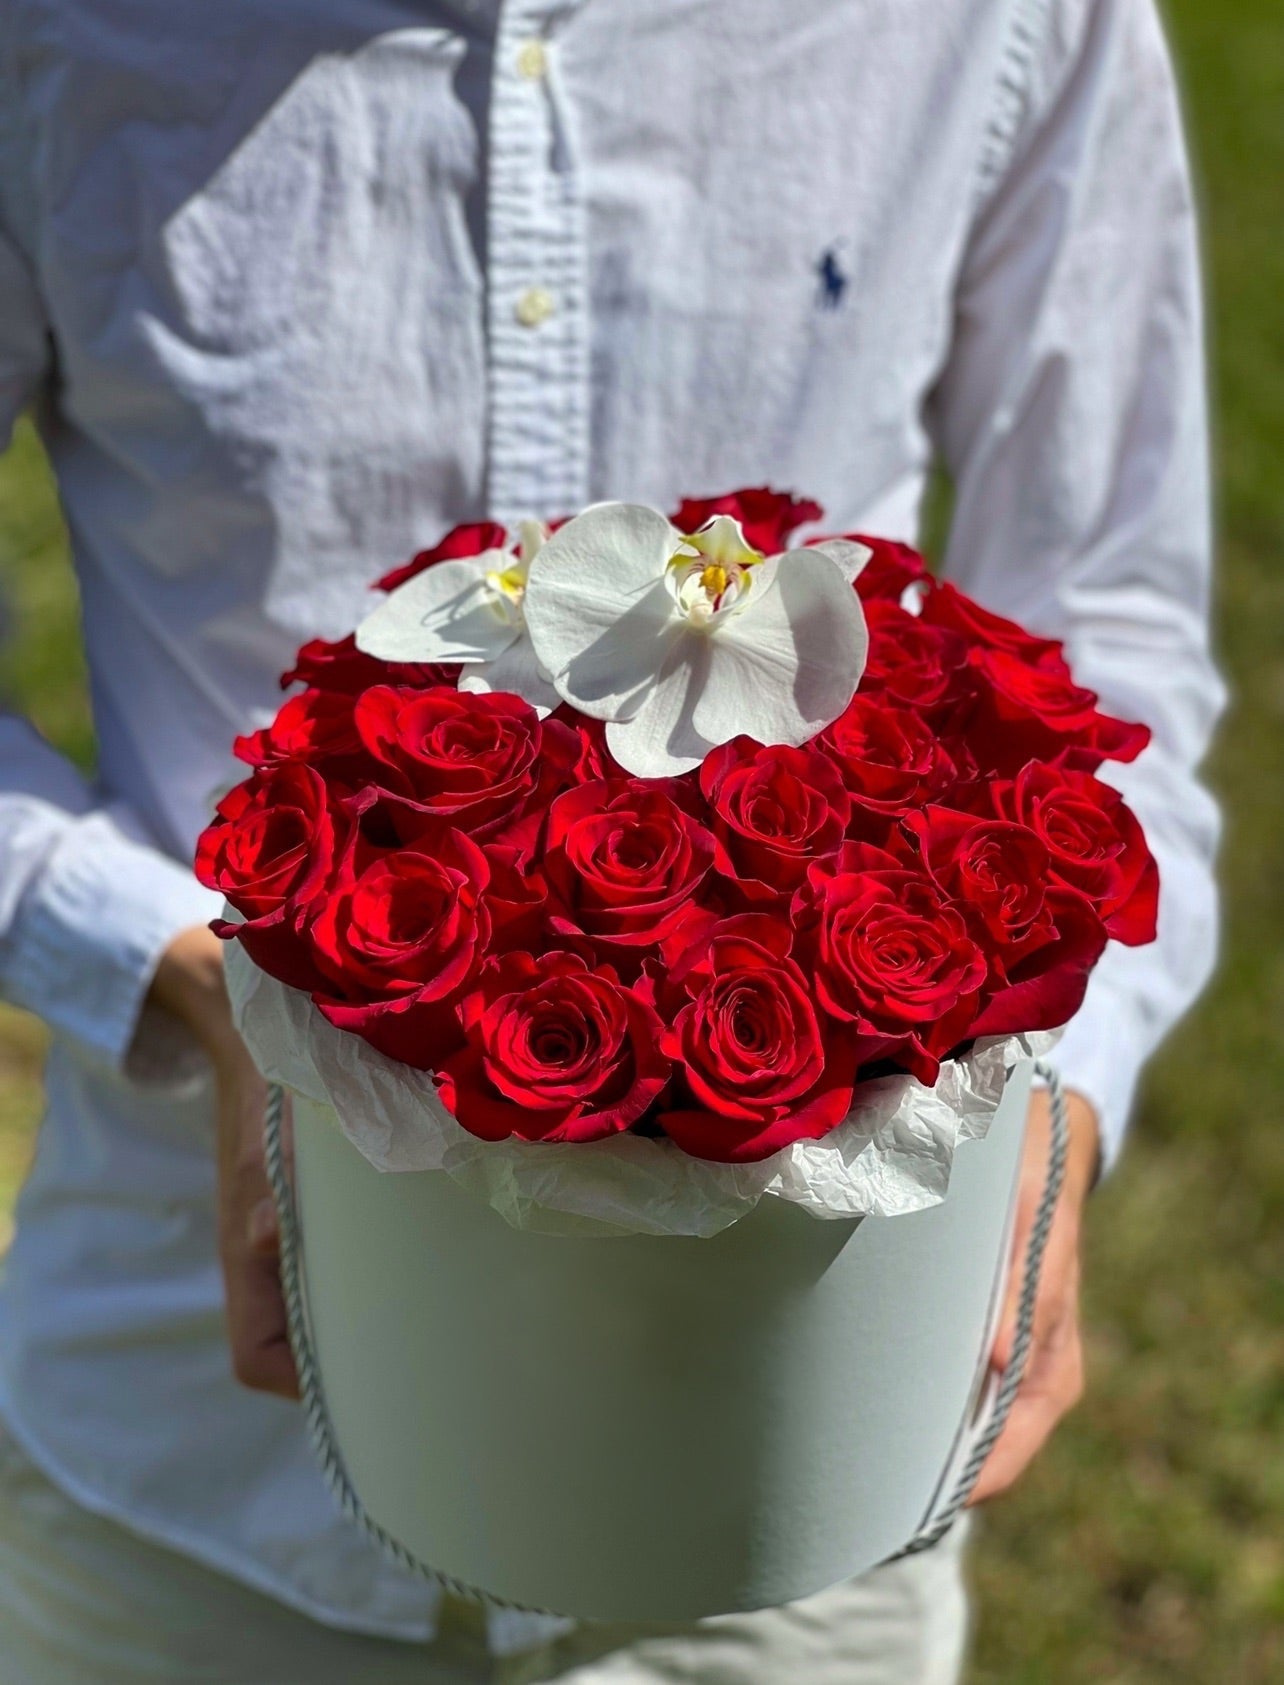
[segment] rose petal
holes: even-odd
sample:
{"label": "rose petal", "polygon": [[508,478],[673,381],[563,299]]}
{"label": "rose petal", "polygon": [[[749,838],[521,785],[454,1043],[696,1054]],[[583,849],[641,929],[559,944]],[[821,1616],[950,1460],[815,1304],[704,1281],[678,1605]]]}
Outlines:
{"label": "rose petal", "polygon": [[485,662],[494,660],[513,642],[521,628],[520,618],[506,619],[485,579],[487,572],[501,571],[513,564],[506,551],[494,550],[473,558],[461,558],[438,563],[395,589],[356,629],[356,643],[359,650],[384,660],[424,662]]}

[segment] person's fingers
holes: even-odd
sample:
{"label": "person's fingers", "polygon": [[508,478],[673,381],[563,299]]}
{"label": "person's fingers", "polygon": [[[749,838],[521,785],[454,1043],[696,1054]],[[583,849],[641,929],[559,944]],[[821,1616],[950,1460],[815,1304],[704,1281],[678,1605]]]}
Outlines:
{"label": "person's fingers", "polygon": [[[1036,1352],[1045,1345],[1077,1302],[1078,1274],[1079,1226],[1075,1213],[1063,1208],[1058,1213],[1049,1234],[1041,1264],[1039,1288],[1036,1296],[1032,1329],[1032,1351]],[[1024,1285],[1025,1271],[1025,1247],[1024,1243],[1019,1250],[1014,1250],[1008,1306],[1002,1328],[992,1350],[991,1363],[995,1369],[1005,1369],[1011,1361],[1017,1321],[1017,1308]]]}
{"label": "person's fingers", "polygon": [[298,1399],[298,1382],[288,1337],[288,1327],[275,1259],[253,1258],[247,1253],[239,1259],[229,1260],[227,1270],[228,1293],[227,1298],[229,1344],[231,1349],[233,1374],[245,1386],[291,1399]]}
{"label": "person's fingers", "polygon": [[259,1200],[249,1211],[247,1223],[247,1242],[252,1253],[278,1258],[280,1249],[280,1235],[279,1222],[274,1201],[270,1195]]}
{"label": "person's fingers", "polygon": [[1083,1395],[1083,1371],[1081,1351],[1077,1331],[1057,1345],[1055,1353],[1043,1362],[1041,1375],[1029,1374],[1019,1393],[1001,1437],[986,1462],[968,1503],[974,1505],[984,1503],[1013,1485],[1045,1445],[1056,1427]]}
{"label": "person's fingers", "polygon": [[1050,1437],[1060,1417],[1045,1401],[1029,1399],[1023,1396],[1015,1404],[1001,1440],[989,1457],[968,1501],[970,1506],[984,1504],[1013,1486]]}
{"label": "person's fingers", "polygon": [[224,1083],[220,1094],[219,1145],[220,1254],[224,1274],[228,1338],[234,1375],[245,1386],[296,1400],[300,1394],[288,1336],[288,1324],[279,1273],[279,1226],[264,1163],[263,1136],[267,1089],[257,1076],[243,1071]]}
{"label": "person's fingers", "polygon": [[255,1249],[246,1231],[239,1237],[225,1238],[222,1248],[228,1336],[233,1372],[242,1385],[297,1399],[298,1385],[289,1341],[287,1315],[279,1277],[279,1255],[274,1244]]}
{"label": "person's fingers", "polygon": [[[1031,1346],[1020,1388],[1005,1426],[984,1467],[969,1502],[981,1504],[1013,1484],[1045,1444],[1058,1422],[1077,1402],[1083,1391],[1083,1366],[1079,1319],[1079,1256],[1082,1206],[1096,1173],[1099,1134],[1094,1111],[1081,1096],[1067,1095],[1070,1132],[1065,1181],[1044,1250],[1033,1316]],[[1051,1112],[1047,1093],[1037,1093],[1031,1098],[1011,1246],[1011,1266],[1002,1314],[990,1357],[991,1369],[1003,1373],[1013,1361],[1019,1303],[1024,1289],[1026,1251],[1047,1178],[1051,1138]]]}
{"label": "person's fingers", "polygon": [[1060,1297],[1056,1312],[1047,1311],[1042,1329],[1036,1331],[1022,1384],[1004,1430],[984,1466],[969,1503],[981,1504],[1014,1484],[1042,1448],[1059,1422],[1080,1399],[1085,1385],[1078,1310],[1078,1270],[1072,1260],[1067,1277],[1067,1292]]}

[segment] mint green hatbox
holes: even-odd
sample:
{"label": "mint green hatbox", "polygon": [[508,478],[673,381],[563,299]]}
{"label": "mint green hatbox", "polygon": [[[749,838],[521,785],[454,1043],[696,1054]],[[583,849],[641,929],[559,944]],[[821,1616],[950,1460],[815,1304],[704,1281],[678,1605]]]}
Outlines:
{"label": "mint green hatbox", "polygon": [[[934,1537],[958,1510],[1015,1387],[1019,1357],[996,1401],[986,1358],[1003,1290],[1032,1066],[1026,1059],[1012,1070],[987,1134],[959,1142],[944,1200],[905,1215],[819,1219],[781,1198],[764,1197],[739,1221],[708,1238],[644,1234],[569,1236],[512,1228],[495,1209],[440,1170],[381,1173],[347,1140],[328,1105],[293,1096],[294,1193],[281,1174],[280,1104],[274,1105],[268,1152],[279,1196],[295,1345],[315,1439],[332,1484],[350,1512],[400,1560],[456,1589],[481,1591],[501,1602],[587,1618],[670,1622],[782,1604],[807,1596]],[[1036,1275],[1065,1145],[1059,1107],[1053,1170],[1027,1265]],[[1035,1281],[1028,1278],[1023,1326],[1027,1334]]]}

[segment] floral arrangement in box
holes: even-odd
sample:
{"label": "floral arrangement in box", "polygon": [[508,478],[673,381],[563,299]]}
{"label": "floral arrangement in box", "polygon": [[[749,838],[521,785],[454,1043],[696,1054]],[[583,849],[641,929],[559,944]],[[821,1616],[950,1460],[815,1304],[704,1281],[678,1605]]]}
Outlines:
{"label": "floral arrangement in box", "polygon": [[793,541],[822,518],[817,505],[763,489],[685,503],[671,517],[643,506],[602,503],[550,528],[467,524],[378,582],[385,598],[347,639],[305,644],[282,683],[295,688],[270,725],[236,742],[251,775],[226,796],[199,844],[197,872],[239,915],[220,927],[268,975],[306,994],[329,1023],[431,1077],[441,1101],[466,1132],[489,1141],[586,1142],[628,1132],[665,1137],[697,1159],[749,1162],[836,1130],[862,1081],[899,1071],[932,1085],[943,1062],[979,1038],[1051,1030],[1069,1020],[1108,941],[1142,944],[1155,936],[1158,873],[1135,817],[1097,770],[1140,753],[1149,732],[1106,715],[1073,679],[1060,648],[931,578],[912,548],[863,534]]}

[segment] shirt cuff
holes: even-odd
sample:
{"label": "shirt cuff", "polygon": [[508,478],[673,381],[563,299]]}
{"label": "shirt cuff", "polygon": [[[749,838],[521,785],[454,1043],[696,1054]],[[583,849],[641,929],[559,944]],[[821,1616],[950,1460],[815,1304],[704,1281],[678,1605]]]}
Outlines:
{"label": "shirt cuff", "polygon": [[128,840],[105,814],[94,814],[71,825],[24,897],[10,931],[6,969],[12,979],[11,998],[127,1074],[145,1080],[166,1075],[165,1065],[190,1062],[190,1048],[181,1050],[172,1025],[154,1025],[156,1040],[169,1046],[158,1058],[149,1058],[146,1045],[134,1046],[143,1003],[162,953],[179,931],[208,922],[222,911],[222,897],[198,883],[192,871],[151,847]]}

